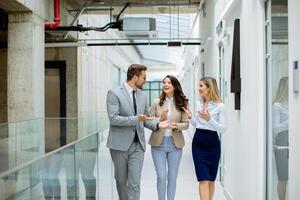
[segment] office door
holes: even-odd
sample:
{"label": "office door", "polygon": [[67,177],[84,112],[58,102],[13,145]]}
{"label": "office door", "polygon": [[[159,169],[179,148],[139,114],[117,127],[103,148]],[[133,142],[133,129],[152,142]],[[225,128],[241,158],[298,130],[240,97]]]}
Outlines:
{"label": "office door", "polygon": [[266,2],[266,39],[267,37],[266,46],[267,86],[267,166],[266,172],[267,182],[267,200],[288,200],[288,181],[289,173],[288,169],[289,159],[289,138],[288,115],[288,86],[288,12],[288,0],[270,0]]}
{"label": "office door", "polygon": [[65,62],[53,61],[47,61],[45,65],[45,119],[46,117],[45,124],[45,148],[47,152],[54,150],[58,148],[66,143],[65,123],[65,100],[66,102],[65,93]]}

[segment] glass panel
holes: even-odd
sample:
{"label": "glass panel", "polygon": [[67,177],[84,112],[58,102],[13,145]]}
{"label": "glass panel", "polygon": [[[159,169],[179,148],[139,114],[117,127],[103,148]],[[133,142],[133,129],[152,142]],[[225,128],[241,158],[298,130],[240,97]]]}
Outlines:
{"label": "glass panel", "polygon": [[150,82],[146,82],[143,87],[144,92],[145,92],[148,97],[148,106],[150,107],[154,99],[158,98],[160,96],[162,89],[162,82],[160,81],[154,81]]}
{"label": "glass panel", "polygon": [[82,140],[75,145],[75,157],[76,169],[73,173],[75,172],[75,182],[77,197],[85,199],[95,199],[96,195],[96,188],[98,188],[96,184],[96,177],[98,177],[98,169],[99,169],[97,160],[98,150],[98,133],[91,136]]}
{"label": "glass panel", "polygon": [[0,124],[0,152],[1,150],[0,159],[0,173],[6,171],[40,156],[44,153],[44,141],[43,137],[44,129],[44,120],[40,119],[31,120],[18,122]]}
{"label": "glass panel", "polygon": [[268,92],[268,137],[268,165],[267,179],[268,189],[267,194],[269,200],[287,200],[288,198],[287,194],[288,178],[288,150],[289,146],[288,141],[288,76],[288,26],[287,0],[271,0],[271,5],[268,9],[271,10],[271,14],[268,16],[268,20],[271,21],[271,34],[267,34],[267,54],[271,55],[270,59],[267,62],[268,86],[267,84]]}
{"label": "glass panel", "polygon": [[[1,162],[12,160],[12,165],[7,165],[5,170],[0,173],[0,199],[47,199],[94,199],[97,197],[103,199],[114,199],[116,196],[116,190],[113,184],[113,176],[112,165],[108,149],[104,146],[106,141],[103,132],[94,132],[108,123],[107,118],[103,118],[67,119],[48,119],[45,121],[54,120],[59,121],[60,125],[64,124],[70,130],[76,130],[74,134],[77,138],[82,139],[67,147],[56,147],[61,150],[53,150],[43,157],[31,163],[26,164],[29,158],[32,160],[39,148],[44,150],[45,146],[36,144],[40,138],[36,139],[34,134],[41,128],[37,124],[44,124],[44,119],[39,123],[26,122],[7,124],[0,124],[1,146],[2,150],[9,147],[13,147],[12,154],[7,153],[6,157],[1,156]],[[12,169],[19,166],[16,161],[23,162],[24,167],[17,169],[9,174],[6,174],[9,166],[11,171]],[[17,159],[23,155],[26,159]],[[97,191],[100,185],[102,192]],[[99,153],[99,144],[101,147],[101,153]],[[17,137],[18,133],[24,133]],[[32,137],[32,142],[28,139]],[[13,145],[9,144],[13,140]],[[99,159],[101,162],[101,167],[99,164]],[[57,138],[61,139],[61,135]],[[11,137],[8,137],[9,133]]]}
{"label": "glass panel", "polygon": [[30,167],[26,167],[16,172],[2,178],[0,182],[1,182],[1,187],[4,191],[0,191],[1,197],[1,198],[6,199],[14,199],[18,200],[25,199],[31,199],[30,182]]}
{"label": "glass panel", "polygon": [[[71,147],[61,151],[59,151],[46,157],[38,162],[40,177],[41,182],[42,186],[43,196],[45,199],[49,200],[53,198],[58,199],[60,196],[65,197],[65,189],[64,189],[64,193],[62,193],[62,188],[66,188],[65,187],[66,183],[66,171],[71,171],[75,167],[67,164],[70,162],[74,163],[74,151]],[[69,170],[64,170],[67,168],[64,166],[68,166],[67,169]]]}
{"label": "glass panel", "polygon": [[159,82],[151,82],[151,90],[159,90],[160,88],[160,86]]}
{"label": "glass panel", "polygon": [[150,89],[150,82],[146,82],[143,86],[143,90],[147,90]]}
{"label": "glass panel", "polygon": [[[108,147],[107,149],[106,146],[106,141],[100,141],[98,159],[98,169],[99,169],[98,173],[99,175],[97,179],[97,188],[99,188],[99,190],[98,194],[99,199],[113,199],[111,200],[117,199],[117,195],[115,186],[115,182],[113,176],[113,166],[111,160]],[[104,135],[106,134],[102,134],[100,135]]]}
{"label": "glass panel", "polygon": [[157,98],[159,98],[159,94],[160,96],[159,91],[160,90],[151,90],[151,94],[150,105],[152,105],[153,101]]}
{"label": "glass panel", "polygon": [[26,122],[20,122],[16,124],[17,134],[17,149],[19,148],[20,152],[17,155],[17,164],[23,163],[31,160],[40,156],[44,153],[44,147],[43,149],[44,143],[44,137],[43,139],[42,134],[44,131],[44,120],[40,119],[36,119],[38,120],[24,121]]}
{"label": "glass panel", "polygon": [[288,67],[288,51],[287,44],[277,45],[272,44],[272,65],[273,73],[272,71],[273,81],[273,113],[272,117],[273,127],[273,148],[274,154],[273,167],[274,177],[273,181],[274,193],[274,197],[271,199],[277,199],[282,200],[287,199],[286,196],[288,176]]}
{"label": "glass panel", "polygon": [[[0,153],[1,151],[0,158],[0,173],[1,173],[9,169],[9,166],[12,165],[10,160],[9,159],[10,157],[14,161],[15,155],[14,151],[9,151],[10,146],[9,143],[9,124],[5,123],[0,125]],[[11,139],[10,141],[12,141]]]}
{"label": "glass panel", "polygon": [[162,90],[163,82],[161,82],[163,81],[159,82],[159,90]]}
{"label": "glass panel", "polygon": [[97,132],[108,127],[108,121],[106,113],[100,112],[89,112],[82,114],[88,117],[76,118],[59,118],[37,119],[32,120],[0,124],[0,173],[4,172],[41,156],[46,153],[50,152],[86,136]]}
{"label": "glass panel", "polygon": [[39,162],[35,162],[29,166],[30,168],[30,185],[31,195],[31,199],[43,199],[42,186],[42,184],[40,176],[40,169]]}

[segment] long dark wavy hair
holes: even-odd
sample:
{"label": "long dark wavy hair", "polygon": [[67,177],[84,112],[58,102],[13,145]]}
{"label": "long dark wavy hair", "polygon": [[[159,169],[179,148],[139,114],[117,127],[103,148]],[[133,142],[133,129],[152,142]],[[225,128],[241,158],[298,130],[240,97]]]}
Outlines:
{"label": "long dark wavy hair", "polygon": [[[167,75],[163,80],[163,81],[167,78],[169,78],[171,83],[174,88],[174,98],[175,106],[178,111],[184,111],[182,108],[182,107],[187,108],[188,102],[188,100],[184,94],[180,83],[177,78],[171,75]],[[166,95],[163,90],[160,96],[160,101],[159,105],[162,106],[163,106],[164,102],[166,98]]]}

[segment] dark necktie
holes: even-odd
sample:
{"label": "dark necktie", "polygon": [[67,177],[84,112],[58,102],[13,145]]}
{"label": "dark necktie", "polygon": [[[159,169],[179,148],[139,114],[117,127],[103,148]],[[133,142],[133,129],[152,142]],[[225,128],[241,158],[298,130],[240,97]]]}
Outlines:
{"label": "dark necktie", "polygon": [[135,115],[137,114],[137,108],[136,103],[135,92],[137,91],[133,90],[132,95],[133,93],[133,104]]}
{"label": "dark necktie", "polygon": [[[135,116],[137,113],[137,108],[135,94],[136,91],[134,89],[132,93],[133,97],[133,104]],[[137,131],[135,128],[135,133],[134,142],[138,142],[138,138]]]}

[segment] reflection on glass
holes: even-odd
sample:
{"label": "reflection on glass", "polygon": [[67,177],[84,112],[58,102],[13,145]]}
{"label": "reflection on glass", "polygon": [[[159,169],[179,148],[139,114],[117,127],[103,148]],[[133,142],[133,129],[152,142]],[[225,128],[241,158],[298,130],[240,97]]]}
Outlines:
{"label": "reflection on glass", "polygon": [[60,199],[61,193],[61,187],[59,178],[59,174],[61,169],[62,161],[62,156],[63,156],[61,152],[58,152],[58,153],[51,155],[48,159],[44,159],[41,163],[40,169],[41,173],[41,177],[43,189],[45,200]]}
{"label": "reflection on glass", "polygon": [[[35,123],[29,122],[21,122],[0,125],[0,149],[6,149],[7,155],[0,156],[0,175],[0,200],[5,199],[39,199],[43,200],[66,199],[85,199],[89,200],[100,199],[113,199],[114,195],[112,166],[109,157],[109,153],[103,145],[101,153],[98,150],[98,143],[104,142],[103,132],[98,132],[108,126],[108,120],[99,114],[95,117],[69,119],[67,123],[66,119],[50,119],[47,121],[60,121],[60,125],[66,126],[66,130],[61,128],[49,131],[49,134],[56,132],[59,137],[54,141],[56,146],[53,148],[46,148],[50,146],[44,146],[44,124],[47,126],[43,119],[34,120]],[[69,137],[67,141],[68,146],[61,142],[62,131],[67,131]],[[13,169],[20,164],[24,164],[25,161],[32,161],[19,169]],[[101,159],[101,171],[99,171],[99,162],[97,158]],[[101,184],[101,194],[97,191]],[[9,168],[13,172],[5,173]],[[31,160],[38,157],[36,161]],[[104,198],[99,198],[100,194]],[[6,162],[6,165],[1,165]]]}
{"label": "reflection on glass", "polygon": [[[44,196],[45,200],[60,199],[61,193],[61,186],[59,176],[61,169],[63,158],[62,152],[58,152],[58,153],[51,155],[48,159],[44,159],[40,164],[41,170],[41,177]],[[59,148],[63,145],[62,142],[62,120],[58,119],[46,119],[45,122],[45,153],[50,152]]]}
{"label": "reflection on glass", "polygon": [[279,82],[275,98],[273,102],[273,124],[274,146],[275,160],[276,164],[277,174],[278,179],[277,186],[277,192],[279,200],[286,200],[286,190],[288,178],[288,77],[282,77]]}
{"label": "reflection on glass", "polygon": [[67,180],[67,194],[69,199],[72,199],[76,197],[80,197],[84,195],[79,193],[79,174],[80,174],[84,185],[85,191],[85,199],[92,200],[96,199],[96,182],[95,169],[97,169],[96,159],[98,152],[98,139],[97,135],[93,135],[81,141],[75,145],[75,161],[72,157],[72,152],[68,159],[68,154],[65,160],[65,164]]}

